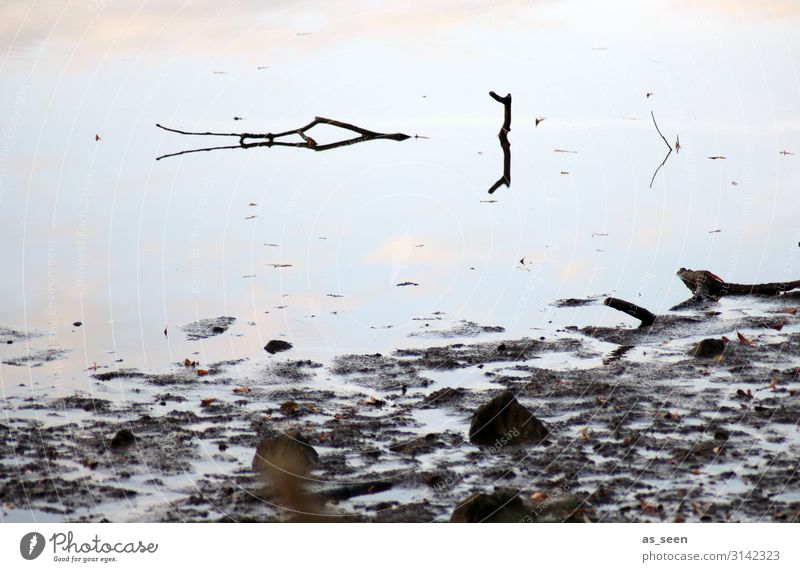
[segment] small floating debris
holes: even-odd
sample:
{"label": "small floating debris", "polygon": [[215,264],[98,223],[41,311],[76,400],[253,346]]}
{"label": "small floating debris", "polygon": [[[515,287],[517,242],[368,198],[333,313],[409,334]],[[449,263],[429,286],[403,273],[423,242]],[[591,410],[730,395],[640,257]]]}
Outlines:
{"label": "small floating debris", "polygon": [[419,286],[419,284],[414,282],[407,281],[405,282],[399,283],[395,286],[401,287],[410,286]]}

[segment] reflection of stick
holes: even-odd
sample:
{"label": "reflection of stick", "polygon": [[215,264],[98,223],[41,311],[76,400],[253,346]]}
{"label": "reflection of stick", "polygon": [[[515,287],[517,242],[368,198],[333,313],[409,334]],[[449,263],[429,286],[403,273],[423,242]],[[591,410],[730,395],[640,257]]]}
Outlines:
{"label": "reflection of stick", "polygon": [[604,304],[614,309],[625,313],[641,321],[640,327],[646,327],[652,325],[658,317],[646,309],[627,301],[611,297],[604,299]]}
{"label": "reflection of stick", "polygon": [[[397,141],[403,141],[411,137],[402,133],[380,133],[365,129],[352,124],[321,117],[316,117],[310,123],[299,128],[278,133],[232,133],[210,132],[192,132],[169,128],[159,124],[155,125],[163,130],[184,135],[238,137],[239,141],[238,145],[233,145],[213,147],[189,150],[161,156],[157,160],[168,157],[197,152],[225,149],[281,146],[307,148],[316,151],[323,151],[348,145],[379,139],[387,139]],[[360,136],[323,145],[318,144],[306,132],[319,124],[328,125],[357,133]],[[277,140],[292,135],[298,135],[303,141],[290,142]]]}
{"label": "reflection of stick", "polygon": [[494,193],[500,186],[504,185],[510,188],[511,180],[511,160],[510,143],[508,139],[508,134],[511,128],[511,106],[512,98],[510,93],[503,97],[490,90],[489,95],[495,100],[504,105],[504,122],[498,135],[504,158],[503,165],[503,174],[492,186],[489,190],[489,194]]}
{"label": "reflection of stick", "polygon": [[654,114],[651,109],[651,115],[652,119],[657,131],[668,148],[669,150],[661,164],[656,169],[651,180],[650,187],[651,188],[658,173],[665,163],[671,154],[673,150],[672,146],[669,143],[660,130],[655,119]]}

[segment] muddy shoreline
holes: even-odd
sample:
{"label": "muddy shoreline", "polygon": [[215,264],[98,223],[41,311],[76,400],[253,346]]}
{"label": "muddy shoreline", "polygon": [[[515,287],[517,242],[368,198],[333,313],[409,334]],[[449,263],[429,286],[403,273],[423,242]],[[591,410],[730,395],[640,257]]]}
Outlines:
{"label": "muddy shoreline", "polygon": [[[454,329],[477,339],[447,344],[448,333],[417,339],[419,346],[386,354],[343,355],[326,364],[302,359],[302,348],[254,359],[258,365],[246,381],[232,373],[242,360],[205,364],[179,363],[158,374],[122,366],[92,373],[94,393],[55,398],[6,398],[0,428],[0,506],[4,520],[49,518],[71,521],[358,521],[665,522],[800,521],[800,319],[789,310],[797,301],[777,299],[762,313],[698,311],[671,314],[651,328],[565,328],[555,337],[479,341],[479,335],[503,333],[502,327],[463,322]],[[475,409],[506,390],[547,426],[548,436],[538,443],[489,446],[470,443],[469,426]],[[316,453],[314,467],[299,480],[305,504],[293,504],[251,464],[260,441],[285,434],[300,435]],[[692,356],[692,349],[703,338],[728,340],[720,356]],[[551,355],[566,355],[581,367],[551,368],[544,364]],[[123,402],[98,397],[121,386],[133,397]],[[234,318],[208,323],[222,334]],[[741,297],[736,303],[746,310],[753,298]],[[186,330],[201,339],[202,330]]]}

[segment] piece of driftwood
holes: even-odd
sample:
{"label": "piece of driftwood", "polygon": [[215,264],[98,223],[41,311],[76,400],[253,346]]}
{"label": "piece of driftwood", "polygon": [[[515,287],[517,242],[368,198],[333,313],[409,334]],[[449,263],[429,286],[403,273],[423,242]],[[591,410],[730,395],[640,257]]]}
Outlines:
{"label": "piece of driftwood", "polygon": [[501,148],[503,152],[503,174],[490,188],[488,193],[492,194],[500,187],[504,185],[510,188],[511,180],[511,147],[508,137],[511,127],[511,109],[512,97],[510,93],[505,96],[500,96],[493,91],[489,91],[489,95],[504,106],[504,122],[498,134]]}
{"label": "piece of driftwood", "polygon": [[608,297],[603,302],[604,304],[614,309],[625,313],[641,321],[640,328],[648,327],[654,324],[657,318],[657,316],[648,310],[630,302],[618,298]]}
{"label": "piece of driftwood", "polygon": [[725,282],[722,278],[706,270],[694,270],[682,268],[676,273],[683,283],[692,291],[693,297],[700,299],[717,298],[728,295],[750,295],[773,296],[796,289],[800,287],[800,280],[757,284],[741,284]]}
{"label": "piece of driftwood", "polygon": [[[167,127],[156,123],[157,128],[182,135],[201,136],[234,137],[239,139],[238,144],[234,145],[219,146],[187,150],[160,156],[157,160],[191,153],[227,149],[249,149],[259,147],[271,147],[275,146],[303,148],[318,151],[323,151],[373,140],[386,139],[396,141],[403,141],[412,137],[403,133],[381,133],[365,129],[355,125],[336,120],[316,116],[310,123],[299,128],[276,133],[258,133],[192,132]],[[339,128],[356,133],[359,136],[319,145],[308,133],[313,127],[321,124]],[[299,136],[302,141],[286,141],[285,139],[294,135]]]}

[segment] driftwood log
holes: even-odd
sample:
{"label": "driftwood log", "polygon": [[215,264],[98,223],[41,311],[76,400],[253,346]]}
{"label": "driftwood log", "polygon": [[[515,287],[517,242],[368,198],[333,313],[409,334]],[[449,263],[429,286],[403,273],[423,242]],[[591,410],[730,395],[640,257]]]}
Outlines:
{"label": "driftwood log", "polygon": [[682,268],[676,273],[682,282],[692,291],[693,296],[699,298],[717,298],[728,295],[750,295],[773,296],[796,289],[800,287],[800,280],[784,282],[753,284],[741,284],[725,282],[722,278],[706,270],[693,270]]}
{"label": "driftwood log", "polygon": [[647,327],[654,324],[657,318],[657,316],[648,310],[630,302],[616,298],[610,297],[604,300],[604,304],[614,309],[625,313],[641,321],[640,327]]}
{"label": "driftwood log", "polygon": [[[157,127],[166,131],[183,135],[200,136],[235,137],[239,139],[238,144],[234,145],[219,146],[187,150],[160,156],[157,160],[190,153],[227,149],[249,149],[259,147],[269,147],[278,146],[304,148],[316,151],[323,151],[373,140],[386,139],[396,141],[403,141],[412,137],[402,133],[381,133],[365,129],[355,125],[332,119],[321,117],[315,117],[312,121],[301,127],[277,133],[254,133],[192,132],[167,127],[156,123]],[[321,124],[343,129],[357,134],[358,136],[325,144],[319,144],[307,133],[314,127]],[[291,141],[281,140],[291,136],[299,136],[302,141]]]}
{"label": "driftwood log", "polygon": [[[775,296],[779,294],[800,288],[800,280],[794,281],[754,284],[740,284],[726,282],[718,276],[706,270],[694,270],[681,268],[676,274],[692,293],[692,297],[684,302],[675,306],[670,310],[678,310],[695,306],[707,300],[714,300],[727,295],[744,295]],[[627,314],[641,321],[640,328],[652,326],[659,317],[648,310],[630,302],[620,299],[611,297],[605,299],[603,303],[612,308]]]}

